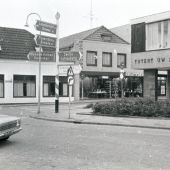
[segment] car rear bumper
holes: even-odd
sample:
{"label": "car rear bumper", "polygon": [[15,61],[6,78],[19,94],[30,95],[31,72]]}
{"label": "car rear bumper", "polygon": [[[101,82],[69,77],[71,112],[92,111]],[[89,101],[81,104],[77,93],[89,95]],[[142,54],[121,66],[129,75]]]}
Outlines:
{"label": "car rear bumper", "polygon": [[20,127],[16,129],[11,129],[7,131],[3,132],[0,132],[0,139],[3,139],[12,135],[16,133],[17,133],[23,129]]}

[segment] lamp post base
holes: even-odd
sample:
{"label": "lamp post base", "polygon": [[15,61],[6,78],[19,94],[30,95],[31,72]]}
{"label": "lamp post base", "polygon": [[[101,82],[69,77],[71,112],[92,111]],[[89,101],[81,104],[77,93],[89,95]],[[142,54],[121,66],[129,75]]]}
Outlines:
{"label": "lamp post base", "polygon": [[59,100],[55,100],[55,113],[58,113],[59,109]]}

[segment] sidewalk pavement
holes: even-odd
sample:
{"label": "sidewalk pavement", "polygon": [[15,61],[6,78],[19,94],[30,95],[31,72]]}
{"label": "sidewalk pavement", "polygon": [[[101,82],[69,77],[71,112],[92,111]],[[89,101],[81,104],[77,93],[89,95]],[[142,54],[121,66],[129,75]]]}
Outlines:
{"label": "sidewalk pavement", "polygon": [[69,116],[69,112],[68,108],[62,108],[62,106],[59,110],[59,113],[56,113],[48,111],[41,111],[41,113],[39,114],[35,113],[30,115],[31,118],[44,120],[58,122],[65,122],[70,123],[85,124],[104,125],[116,126],[135,127],[146,128],[159,129],[163,129],[170,130],[170,119],[166,118],[151,118],[131,117],[116,117],[104,116],[94,115],[91,108],[84,108],[84,106],[88,103],[84,103],[84,105],[81,104],[83,103],[82,101],[80,105],[76,104],[76,105],[71,107],[70,114]]}

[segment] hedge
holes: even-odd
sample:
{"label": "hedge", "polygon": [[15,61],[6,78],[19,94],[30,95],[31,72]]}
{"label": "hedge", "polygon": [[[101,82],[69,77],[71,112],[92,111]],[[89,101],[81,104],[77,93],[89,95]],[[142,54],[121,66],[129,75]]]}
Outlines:
{"label": "hedge", "polygon": [[99,103],[99,102],[93,105],[92,109],[94,114],[103,114],[113,116],[135,116],[154,117],[170,117],[170,101],[166,100],[155,101],[155,100],[148,98],[137,98],[131,99],[127,98],[123,98],[123,99],[114,100],[107,102]]}

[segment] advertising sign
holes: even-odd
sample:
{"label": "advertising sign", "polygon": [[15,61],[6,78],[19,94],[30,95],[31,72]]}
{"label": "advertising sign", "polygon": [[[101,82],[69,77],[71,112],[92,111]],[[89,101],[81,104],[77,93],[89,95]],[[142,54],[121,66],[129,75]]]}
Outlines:
{"label": "advertising sign", "polygon": [[74,62],[79,61],[80,57],[80,53],[76,51],[62,51],[58,53],[59,55],[59,61],[66,62]]}

